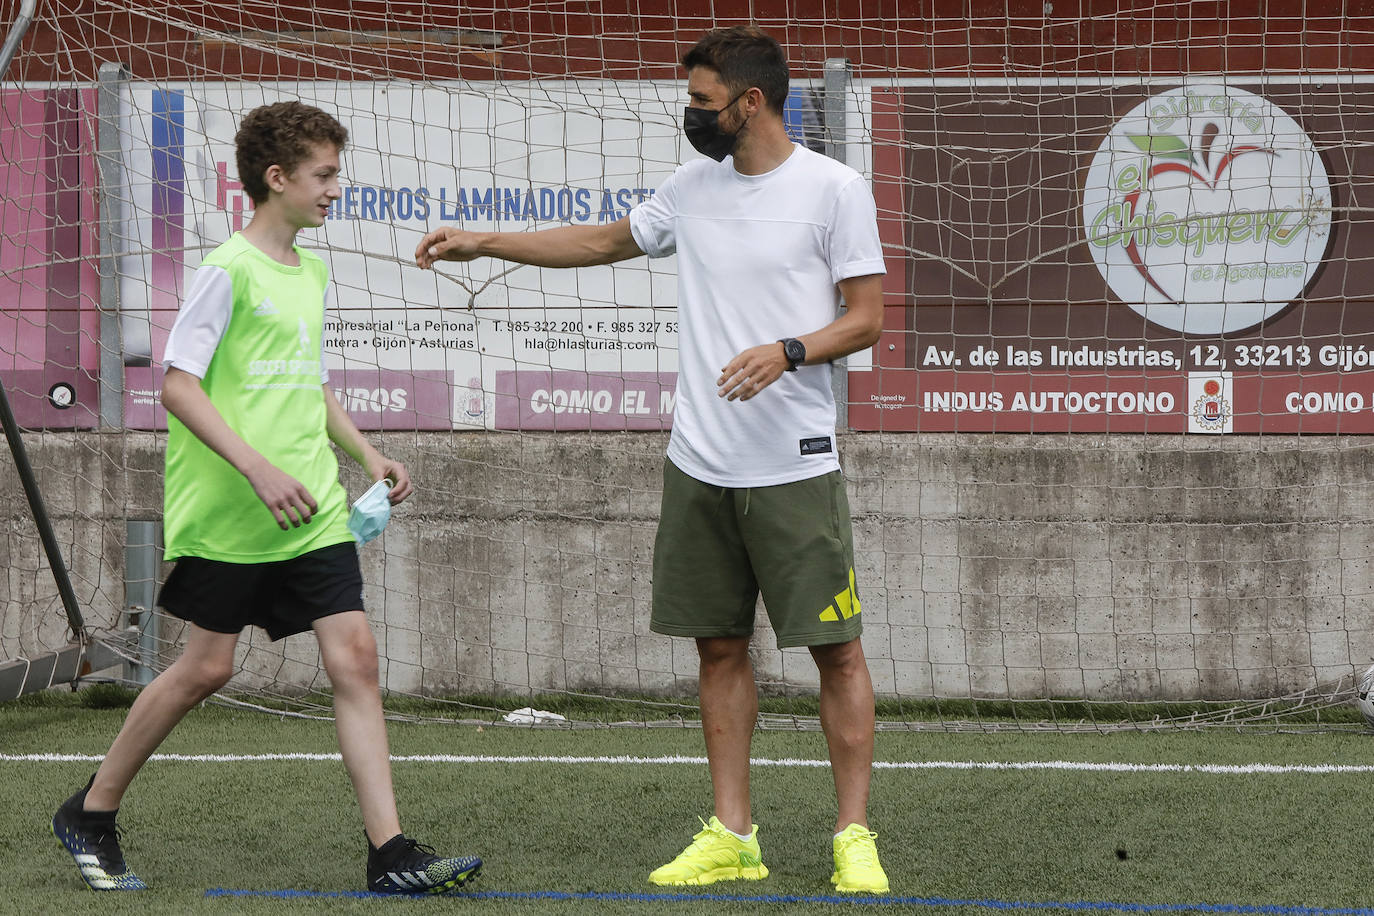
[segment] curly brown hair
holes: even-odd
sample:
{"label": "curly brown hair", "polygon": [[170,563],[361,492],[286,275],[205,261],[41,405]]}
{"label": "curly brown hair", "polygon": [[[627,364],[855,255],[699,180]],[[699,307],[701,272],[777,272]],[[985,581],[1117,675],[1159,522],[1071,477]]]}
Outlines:
{"label": "curly brown hair", "polygon": [[244,117],[235,138],[237,169],[244,189],[255,204],[262,204],[268,197],[269,191],[264,178],[265,169],[276,164],[289,173],[310,156],[312,147],[319,144],[331,144],[340,151],[346,145],[348,133],[338,120],[319,109],[294,100],[256,107]]}
{"label": "curly brown hair", "polygon": [[752,87],[760,88],[769,107],[777,113],[782,113],[789,91],[789,71],[784,52],[776,40],[755,26],[735,26],[714,29],[706,33],[683,57],[682,64],[688,72],[699,66],[714,70],[732,95],[741,93]]}

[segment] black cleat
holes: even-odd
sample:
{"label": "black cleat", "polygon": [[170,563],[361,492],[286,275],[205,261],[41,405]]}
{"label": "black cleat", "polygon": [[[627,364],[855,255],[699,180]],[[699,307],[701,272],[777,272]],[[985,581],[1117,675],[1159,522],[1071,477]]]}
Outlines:
{"label": "black cleat", "polygon": [[367,867],[367,890],[382,894],[438,894],[460,887],[480,873],[482,862],[477,856],[439,857],[432,848],[419,843],[400,833],[379,848],[373,848],[370,843]]}
{"label": "black cleat", "polygon": [[93,776],[87,786],[63,803],[52,819],[51,828],[54,835],[72,856],[84,880],[92,889],[126,891],[147,889],[147,885],[126,866],[120,845],[121,834],[115,822],[115,812],[88,813],[83,810],[86,795],[93,781]]}

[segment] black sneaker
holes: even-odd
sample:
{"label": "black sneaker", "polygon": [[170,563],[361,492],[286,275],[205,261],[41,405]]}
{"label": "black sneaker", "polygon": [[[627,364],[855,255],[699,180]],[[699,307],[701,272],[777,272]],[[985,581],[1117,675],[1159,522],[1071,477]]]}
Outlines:
{"label": "black sneaker", "polygon": [[52,819],[51,828],[54,835],[72,856],[84,880],[92,889],[126,891],[147,889],[147,885],[126,866],[120,845],[121,835],[115,821],[115,812],[88,813],[83,810],[86,795],[93,781],[94,776],[85,787],[62,804]]}
{"label": "black sneaker", "polygon": [[476,855],[445,858],[435,855],[435,850],[399,833],[380,848],[373,848],[370,843],[367,868],[368,891],[385,894],[435,894],[445,892],[461,886],[479,875],[482,863]]}

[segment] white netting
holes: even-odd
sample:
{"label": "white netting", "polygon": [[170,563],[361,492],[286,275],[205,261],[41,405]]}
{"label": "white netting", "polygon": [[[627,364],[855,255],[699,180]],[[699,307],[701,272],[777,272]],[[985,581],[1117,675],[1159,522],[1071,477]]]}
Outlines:
{"label": "white netting", "polygon": [[[302,237],[330,262],[338,298],[324,340],[333,388],[360,426],[411,468],[420,491],[362,557],[388,691],[425,698],[488,695],[691,696],[697,671],[693,646],[648,632],[651,554],[676,369],[675,263],[642,259],[572,272],[483,261],[422,273],[410,257],[422,231],[442,223],[511,231],[618,220],[691,154],[678,127],[685,94],[678,58],[706,28],[753,19],[782,40],[793,68],[787,123],[798,140],[846,161],[872,180],[888,262],[885,336],[836,375],[868,652],[877,689],[912,721],[931,708],[952,724],[969,716],[958,700],[1087,701],[1032,713],[1075,722],[1118,702],[1259,701],[1217,715],[1272,722],[1282,696],[1308,711],[1344,701],[1351,673],[1374,660],[1367,434],[1374,431],[1374,286],[1366,214],[1374,85],[1360,57],[1374,39],[1366,19],[1352,14],[1201,22],[1162,2],[1111,17],[984,15],[951,20],[863,0],[818,13],[813,4],[563,3],[446,11],[416,4],[71,4],[45,3],[0,92],[5,191],[0,212],[0,371],[27,437],[89,628],[118,631],[150,576],[126,589],[127,521],[159,518],[162,434],[158,358],[192,269],[251,214],[234,170],[233,137],[240,116],[261,103],[296,97],[334,113],[350,131],[342,200],[323,229]],[[0,658],[35,657],[67,643],[66,622],[17,486],[6,489],[8,575]],[[244,637],[236,688],[266,698],[328,687],[312,639]],[[815,692],[816,672],[806,652],[776,650],[761,613],[754,662],[768,691],[800,698]],[[165,664],[181,625],[163,617],[142,658]],[[692,713],[691,703],[644,703],[625,718]],[[344,476],[353,497],[366,483],[353,468]]]}

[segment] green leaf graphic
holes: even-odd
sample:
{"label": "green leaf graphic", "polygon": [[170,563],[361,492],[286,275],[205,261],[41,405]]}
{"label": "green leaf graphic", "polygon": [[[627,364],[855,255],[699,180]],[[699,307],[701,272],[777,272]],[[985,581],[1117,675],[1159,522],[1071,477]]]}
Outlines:
{"label": "green leaf graphic", "polygon": [[1127,134],[1127,138],[1143,152],[1161,158],[1181,159],[1188,161],[1194,161],[1194,157],[1187,144],[1183,139],[1173,135],[1156,136]]}

